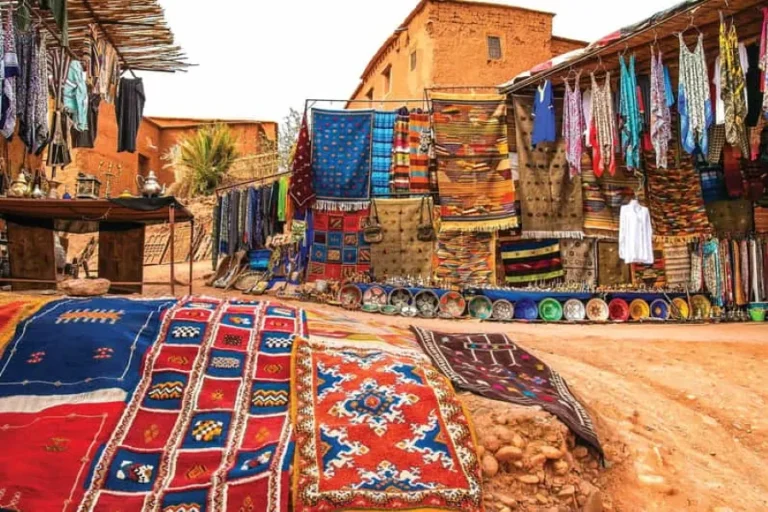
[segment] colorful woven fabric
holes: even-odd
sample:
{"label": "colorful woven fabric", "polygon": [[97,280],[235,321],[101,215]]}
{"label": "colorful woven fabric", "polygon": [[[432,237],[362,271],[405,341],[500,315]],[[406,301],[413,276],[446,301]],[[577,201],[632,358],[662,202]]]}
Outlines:
{"label": "colorful woven fabric", "polygon": [[423,242],[418,240],[417,232],[420,222],[428,223],[430,218],[429,211],[432,207],[432,199],[411,198],[413,199],[392,199],[376,200],[375,204],[383,234],[383,240],[379,243],[371,245],[371,263],[375,276],[379,282],[383,282],[385,277],[406,276],[420,276],[428,279],[431,274],[431,270],[433,250],[433,242]]}
{"label": "colorful woven fabric", "polygon": [[506,283],[512,285],[522,285],[564,278],[565,273],[563,269],[560,251],[560,244],[558,240],[545,240],[543,241],[525,241],[509,243],[501,246],[501,256],[504,264],[505,278]]}
{"label": "colorful woven fabric", "polygon": [[691,280],[691,253],[687,244],[668,244],[663,245],[663,254],[665,269],[666,281],[669,288],[677,288],[682,289],[690,286]]}
{"label": "colorful woven fabric", "polygon": [[443,286],[481,285],[495,282],[495,265],[496,239],[493,233],[466,233],[455,231],[440,231],[437,236],[437,245],[433,265],[435,272],[435,277]]}
{"label": "colorful woven fabric", "polygon": [[598,282],[599,286],[610,287],[630,284],[630,270],[629,265],[625,264],[620,258],[618,244],[611,242],[598,242]]}
{"label": "colorful woven fabric", "polygon": [[565,272],[565,282],[593,286],[597,285],[597,252],[596,243],[592,240],[561,240],[560,244],[563,268]]}
{"label": "colorful woven fabric", "polygon": [[371,247],[364,239],[362,229],[363,221],[369,217],[369,209],[356,212],[329,212],[315,211],[313,217],[313,236],[307,280],[328,279],[339,280],[355,277],[362,273],[369,273],[371,263]]}
{"label": "colorful woven fabric", "polygon": [[407,109],[403,108],[397,113],[394,128],[392,167],[392,187],[395,192],[406,193],[410,192],[410,125],[409,120],[410,116]]}
{"label": "colorful woven fabric", "polygon": [[[307,124],[306,113],[303,117],[292,164],[292,172],[289,191],[289,194],[295,206],[296,211],[303,212],[312,205],[316,197],[315,191],[313,187],[312,152],[311,141]],[[221,239],[226,239],[223,235]]]}
{"label": "colorful woven fabric", "polygon": [[118,298],[95,298],[91,299],[61,299],[48,303],[36,313],[23,321],[0,361],[0,410],[7,410],[8,404],[23,397],[32,400],[46,400],[51,396],[57,396],[62,404],[78,393],[93,393],[113,389],[117,400],[124,399],[136,386],[143,355],[158,336],[161,316],[166,309],[174,304],[174,299],[156,300],[134,300]]}
{"label": "colorful woven fabric", "polygon": [[719,166],[712,166],[699,169],[702,192],[703,199],[705,203],[710,203],[715,201],[724,200],[728,198],[727,192],[725,186],[722,168]]}
{"label": "colorful woven fabric", "polygon": [[[549,144],[535,148],[531,144],[532,122],[530,118],[532,99],[528,97],[514,97],[514,106],[516,145],[518,152],[520,181],[519,193],[521,205],[522,229],[522,237],[527,238],[545,239],[550,238],[583,238],[583,208],[581,176],[569,176],[568,166],[565,159],[565,144],[562,139],[553,145]],[[562,105],[561,101],[555,107],[558,111]]]}
{"label": "colorful woven fabric", "polygon": [[664,258],[663,245],[656,245],[653,250],[654,256],[654,263],[649,265],[645,264],[634,263],[631,265],[632,273],[632,279],[634,286],[650,288],[665,288],[667,284],[665,269],[665,262]]}
{"label": "colorful woven fabric", "polygon": [[293,455],[288,409],[290,394],[290,357],[294,336],[307,334],[301,311],[292,308],[261,303],[190,298],[171,311],[164,323],[162,341],[154,345],[149,353],[139,385],[119,423],[97,458],[92,477],[79,508],[83,510],[147,510],[212,510],[287,511],[290,491],[289,470]]}
{"label": "colorful woven fabric", "polygon": [[482,511],[482,486],[479,465],[470,424],[449,381],[414,352],[360,343],[333,343],[296,339],[291,372],[295,377],[291,411],[296,434],[296,451],[294,509],[298,512],[333,510],[449,510]]}
{"label": "colorful woven fabric", "polygon": [[759,234],[768,234],[768,206],[760,206],[756,204],[754,206],[754,224],[755,232]]}
{"label": "colorful woven fabric", "polygon": [[17,294],[0,295],[0,355],[1,357],[6,346],[12,339],[20,322],[36,312],[46,304],[52,300],[52,298],[46,297],[22,296]]}
{"label": "colorful woven fabric", "polygon": [[488,232],[518,227],[519,221],[515,205],[515,192],[508,155],[508,145],[506,129],[506,108],[503,96],[491,95],[453,95],[432,93],[432,97],[435,150],[438,166],[438,183],[440,195],[441,229],[452,231],[483,231]]}
{"label": "colorful woven fabric", "polygon": [[431,134],[429,114],[425,113],[411,113],[409,119],[410,175],[410,192],[420,194],[430,192],[429,177],[429,153],[431,142]]}
{"label": "colorful woven fabric", "polygon": [[602,455],[603,451],[587,411],[571,393],[567,384],[558,373],[503,334],[448,334],[412,327],[422,347],[442,373],[450,378],[457,387],[489,398],[526,406],[538,406],[556,416],[572,430],[580,440],[592,447]]}
{"label": "colorful woven fabric", "polygon": [[370,191],[372,150],[373,110],[337,111],[312,109],[312,163],[314,189],[317,195],[316,208],[324,210],[361,210],[369,205]]}
{"label": "colorful woven fabric", "polygon": [[707,215],[715,233],[719,236],[748,236],[753,230],[753,206],[751,202],[746,200],[727,200],[713,202],[706,205]]}
{"label": "colorful woven fabric", "polygon": [[621,165],[613,176],[607,173],[598,178],[593,172],[590,164],[583,165],[582,180],[583,198],[584,232],[586,236],[598,238],[617,239],[618,237],[621,206],[628,203],[637,193],[638,200],[643,200],[644,194],[640,186],[640,179],[628,171]]}
{"label": "colorful woven fabric", "polygon": [[392,163],[392,156],[394,129],[396,116],[396,112],[383,112],[377,111],[374,115],[374,123],[372,139],[372,154],[371,193],[373,197],[387,197],[390,195]]}

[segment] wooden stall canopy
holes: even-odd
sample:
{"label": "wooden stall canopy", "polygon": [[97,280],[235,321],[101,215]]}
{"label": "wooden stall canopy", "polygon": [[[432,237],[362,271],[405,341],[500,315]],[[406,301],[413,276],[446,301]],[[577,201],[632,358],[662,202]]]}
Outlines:
{"label": "wooden stall canopy", "polygon": [[581,71],[581,87],[588,87],[591,71],[595,70],[599,80],[603,78],[605,70],[610,71],[614,80],[618,79],[619,56],[636,54],[636,70],[650,69],[651,45],[661,50],[665,57],[673,81],[677,83],[679,47],[678,33],[683,32],[683,36],[689,47],[693,47],[700,31],[704,36],[704,50],[710,65],[719,53],[719,29],[721,13],[728,20],[732,19],[738,31],[739,41],[748,45],[760,39],[763,17],[760,9],[768,6],[767,0],[687,0],[669,9],[657,13],[641,22],[619,30],[591,44],[584,49],[574,51],[540,64],[498,87],[502,94],[531,94],[537,85],[544,80],[550,80],[555,88],[563,88],[563,79],[572,70]]}
{"label": "wooden stall canopy", "polygon": [[[31,219],[55,219],[71,221],[92,222],[134,222],[150,224],[154,223],[169,222],[169,208],[165,207],[154,210],[139,210],[125,207],[105,199],[93,200],[46,200],[3,198],[0,201],[0,216]],[[181,203],[175,203],[174,210],[175,222],[189,222],[194,220],[194,216]]]}

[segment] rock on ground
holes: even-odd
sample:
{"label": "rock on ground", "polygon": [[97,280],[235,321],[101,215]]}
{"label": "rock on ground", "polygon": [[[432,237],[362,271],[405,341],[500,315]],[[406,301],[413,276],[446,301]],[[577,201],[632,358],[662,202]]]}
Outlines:
{"label": "rock on ground", "polygon": [[98,296],[106,294],[110,287],[111,283],[108,279],[72,279],[63,281],[58,284],[58,290],[66,295],[83,297],[88,296]]}

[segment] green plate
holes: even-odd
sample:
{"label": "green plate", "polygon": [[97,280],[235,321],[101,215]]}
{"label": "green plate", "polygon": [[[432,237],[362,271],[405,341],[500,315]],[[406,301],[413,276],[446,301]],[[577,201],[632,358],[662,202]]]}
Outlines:
{"label": "green plate", "polygon": [[563,319],[563,308],[559,301],[552,298],[546,298],[539,303],[539,314],[542,319],[548,322],[557,322]]}

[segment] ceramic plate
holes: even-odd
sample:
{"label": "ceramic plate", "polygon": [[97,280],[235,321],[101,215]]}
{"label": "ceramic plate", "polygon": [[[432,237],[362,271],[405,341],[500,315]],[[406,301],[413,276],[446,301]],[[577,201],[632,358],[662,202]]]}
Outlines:
{"label": "ceramic plate", "polygon": [[387,294],[384,288],[378,285],[374,285],[369,288],[364,292],[363,297],[363,304],[371,304],[379,306],[383,306],[388,303],[388,299]]}
{"label": "ceramic plate", "polygon": [[512,303],[503,299],[501,299],[494,302],[492,310],[492,319],[499,321],[511,321],[514,317],[514,307]]}
{"label": "ceramic plate", "polygon": [[411,292],[405,288],[399,287],[395,288],[390,292],[388,300],[390,305],[394,306],[399,309],[401,309],[405,306],[411,305],[413,301],[413,296]]}
{"label": "ceramic plate", "polygon": [[608,304],[603,299],[597,298],[593,298],[586,304],[586,315],[589,320],[603,322],[608,320],[609,316],[609,311]]}
{"label": "ceramic plate", "polygon": [[621,322],[625,322],[629,319],[630,315],[629,306],[625,300],[620,298],[613,298],[608,305],[609,314],[609,318],[614,321]]}
{"label": "ceramic plate", "polygon": [[699,319],[706,319],[710,318],[712,312],[712,308],[710,300],[706,296],[702,295],[695,295],[691,300],[692,311],[693,313],[693,317]]}
{"label": "ceramic plate", "polygon": [[484,296],[474,296],[469,302],[469,314],[474,318],[482,320],[485,320],[491,317],[493,310],[493,305],[490,299]]}
{"label": "ceramic plate", "polygon": [[339,290],[339,301],[343,307],[350,309],[358,309],[362,302],[362,293],[359,287],[354,284],[346,284]]}
{"label": "ceramic plate", "polygon": [[552,298],[546,298],[539,303],[539,316],[544,320],[548,322],[557,322],[563,319],[563,308],[559,301]]}
{"label": "ceramic plate", "polygon": [[650,307],[651,313],[651,317],[656,319],[667,320],[670,315],[670,308],[669,303],[662,299],[656,299],[651,303]]}
{"label": "ceramic plate", "polygon": [[455,291],[449,291],[440,298],[440,312],[444,313],[451,318],[458,318],[462,316],[466,308],[466,302],[462,295]]}
{"label": "ceramic plate", "polygon": [[418,311],[420,316],[427,318],[432,318],[438,315],[439,307],[439,299],[436,293],[431,290],[420,290],[414,298],[414,303]]}
{"label": "ceramic plate", "polygon": [[687,301],[683,297],[673,298],[672,303],[671,313],[674,319],[686,319],[690,318],[690,309]]}
{"label": "ceramic plate", "polygon": [[515,318],[519,319],[528,320],[536,320],[539,314],[537,305],[535,301],[528,299],[524,299],[515,303]]}
{"label": "ceramic plate", "polygon": [[631,302],[630,307],[630,317],[636,321],[649,318],[651,313],[650,307],[646,301],[642,299],[636,299]]}
{"label": "ceramic plate", "polygon": [[569,299],[563,306],[564,317],[570,321],[583,321],[586,317],[586,311],[584,305],[582,301],[577,299]]}

